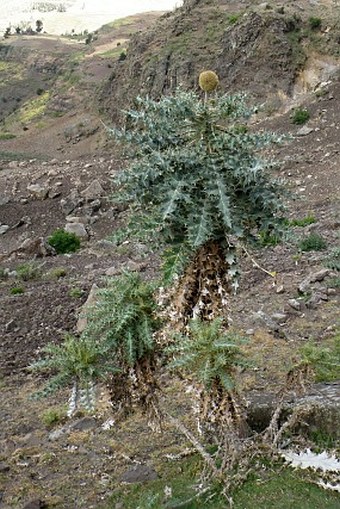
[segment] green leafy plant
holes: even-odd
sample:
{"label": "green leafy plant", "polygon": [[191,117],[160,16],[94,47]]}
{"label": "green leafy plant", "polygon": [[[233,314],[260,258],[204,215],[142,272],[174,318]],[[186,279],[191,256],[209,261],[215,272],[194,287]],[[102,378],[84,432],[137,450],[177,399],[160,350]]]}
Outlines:
{"label": "green leafy plant", "polygon": [[65,419],[66,415],[65,411],[63,409],[59,408],[52,408],[44,411],[41,416],[41,419],[43,423],[46,427],[50,428],[61,422]]}
{"label": "green leafy plant", "polygon": [[[279,182],[269,172],[274,164],[258,155],[261,149],[282,139],[271,133],[255,133],[244,128],[252,111],[246,106],[244,96],[240,95],[209,98],[207,91],[203,100],[196,93],[179,91],[173,96],[164,97],[159,102],[141,98],[136,98],[136,109],[126,112],[126,127],[122,129],[112,129],[111,134],[126,144],[127,152],[132,149],[133,162],[128,169],[122,171],[117,178],[117,193],[114,199],[131,204],[132,215],[127,231],[127,235],[145,236],[146,232],[159,243],[167,246],[166,263],[168,280],[182,269],[200,280],[199,293],[185,292],[190,296],[188,302],[183,304],[190,320],[194,306],[201,301],[201,293],[210,296],[210,300],[221,301],[221,285],[226,288],[226,276],[230,267],[226,260],[233,240],[247,241],[254,238],[255,234],[264,231],[274,235],[279,229],[282,207],[280,196],[282,189]],[[205,282],[213,280],[217,283],[205,288]],[[207,260],[213,260],[214,267],[208,268]],[[171,269],[169,259],[175,264]],[[213,287],[219,289],[214,294]],[[208,269],[210,274],[203,274]]]}
{"label": "green leafy plant", "polygon": [[340,335],[338,335],[325,347],[315,344],[307,344],[300,350],[301,364],[308,366],[312,369],[314,373],[315,381],[320,382],[328,382],[337,380],[339,378],[340,366]]}
{"label": "green leafy plant", "polygon": [[71,288],[69,292],[69,296],[73,298],[80,298],[82,297],[84,293],[82,289],[78,288]]}
{"label": "green leafy plant", "polygon": [[316,219],[314,215],[309,215],[300,219],[296,219],[288,220],[287,222],[288,226],[295,227],[303,227],[307,226],[316,222]]}
{"label": "green leafy plant", "polygon": [[235,25],[240,18],[241,17],[241,13],[235,13],[237,14],[232,14],[228,16],[228,20],[229,24],[233,25],[234,23]]}
{"label": "green leafy plant", "polygon": [[105,346],[108,363],[113,362],[120,370],[119,374],[112,377],[109,383],[112,394],[112,401],[116,410],[131,411],[135,402],[141,406],[151,421],[156,423],[161,417],[157,415],[157,389],[158,385],[155,376],[156,346],[154,335],[160,326],[160,321],[156,314],[156,305],[153,294],[157,285],[151,282],[144,282],[138,273],[126,272],[119,277],[107,280],[107,286],[98,292],[97,302],[88,316],[88,326],[84,332],[84,336],[100,342]]}
{"label": "green leafy plant", "polygon": [[297,125],[302,125],[306,123],[309,119],[310,118],[310,114],[308,110],[306,109],[301,109],[299,108],[295,110],[292,116],[292,122]]}
{"label": "green leafy plant", "polygon": [[234,332],[226,332],[223,328],[223,322],[220,318],[210,322],[205,322],[198,320],[193,320],[190,324],[190,331],[189,335],[180,335],[177,339],[176,344],[168,349],[173,354],[175,358],[171,364],[171,368],[176,368],[194,377],[208,392],[216,383],[228,391],[233,390],[235,386],[235,375],[239,367],[246,365],[244,354],[240,347],[246,340]]}
{"label": "green leafy plant", "polygon": [[25,290],[24,289],[23,287],[12,287],[10,290],[11,295],[19,295],[23,294]]}
{"label": "green leafy plant", "polygon": [[80,247],[80,240],[74,233],[70,233],[62,229],[58,229],[52,233],[52,234],[48,239],[48,243],[55,249],[58,254],[68,253],[77,251]]}
{"label": "green leafy plant", "polygon": [[37,263],[33,262],[29,262],[31,263],[27,263],[17,266],[15,270],[16,270],[17,276],[24,281],[27,281],[35,279],[40,276],[41,269],[40,267]]}
{"label": "green leafy plant", "polygon": [[320,234],[316,233],[311,233],[311,234],[301,239],[298,245],[300,250],[303,251],[320,251],[326,249],[327,245],[326,241],[325,240]]}
{"label": "green leafy plant", "polygon": [[235,385],[235,378],[240,368],[246,366],[245,356],[240,347],[246,340],[233,332],[224,330],[223,319],[219,318],[209,322],[195,319],[191,321],[189,334],[178,336],[176,343],[168,349],[174,357],[170,367],[181,371],[195,381],[199,394],[199,416],[202,429],[213,428],[215,437],[225,433],[227,429],[232,432],[244,425],[243,418]]}
{"label": "green leafy plant", "polygon": [[59,279],[65,277],[67,274],[67,269],[64,267],[56,267],[52,269],[47,273],[47,277],[51,278],[52,279]]}
{"label": "green leafy plant", "polygon": [[331,270],[339,272],[340,270],[340,247],[335,247],[326,258],[324,263],[326,267],[330,268]]}
{"label": "green leafy plant", "polygon": [[308,21],[309,23],[309,25],[313,30],[318,29],[320,28],[322,23],[322,19],[319,17],[311,16]]}
{"label": "green leafy plant", "polygon": [[88,337],[78,338],[67,334],[63,343],[59,345],[50,343],[41,350],[45,357],[32,364],[29,369],[33,371],[45,372],[51,374],[51,378],[47,381],[43,390],[37,393],[37,397],[42,396],[46,396],[65,386],[73,386],[69,404],[69,408],[68,415],[72,415],[79,406],[83,406],[90,411],[94,409],[95,398],[94,381],[104,376],[109,369],[114,370],[112,366],[108,367],[105,361],[106,350],[104,345]]}

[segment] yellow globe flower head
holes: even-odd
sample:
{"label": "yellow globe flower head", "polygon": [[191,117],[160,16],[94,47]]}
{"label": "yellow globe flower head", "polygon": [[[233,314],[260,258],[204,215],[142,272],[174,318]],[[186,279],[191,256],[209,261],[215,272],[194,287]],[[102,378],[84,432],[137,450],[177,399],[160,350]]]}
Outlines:
{"label": "yellow globe flower head", "polygon": [[200,73],[199,78],[199,85],[202,90],[206,92],[210,92],[214,91],[217,87],[219,83],[219,79],[217,74],[213,71],[208,70]]}

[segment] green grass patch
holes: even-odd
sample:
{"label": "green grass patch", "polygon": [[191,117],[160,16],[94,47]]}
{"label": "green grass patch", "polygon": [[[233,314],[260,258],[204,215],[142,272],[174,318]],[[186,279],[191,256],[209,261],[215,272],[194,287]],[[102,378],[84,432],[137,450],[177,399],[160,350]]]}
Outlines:
{"label": "green grass patch", "polygon": [[0,141],[4,141],[9,140],[17,137],[13,134],[8,132],[0,132]]}
{"label": "green grass patch", "polygon": [[23,123],[27,123],[44,114],[50,97],[50,93],[48,91],[35,98],[31,100],[26,102],[20,109],[18,113],[18,120]]}
{"label": "green grass patch", "polygon": [[30,262],[17,266],[15,270],[19,279],[26,281],[33,280],[38,278],[41,272],[40,267],[37,263],[33,262]]}
{"label": "green grass patch", "polygon": [[340,247],[335,247],[327,257],[325,260],[324,265],[328,268],[334,271],[340,272]]}
{"label": "green grass patch", "polygon": [[327,244],[324,238],[319,234],[315,233],[311,233],[311,234],[305,237],[300,240],[298,246],[300,250],[305,252],[314,251],[320,251],[326,249],[327,245]]}
{"label": "green grass patch", "polygon": [[228,23],[232,25],[237,23],[237,22],[240,18],[242,14],[243,13],[236,13],[228,16]]}
{"label": "green grass patch", "polygon": [[300,350],[301,362],[312,366],[315,374],[315,382],[331,382],[339,380],[340,370],[340,332],[333,337],[323,341],[322,344],[312,342],[307,344]]}
{"label": "green grass patch", "polygon": [[43,423],[46,427],[51,428],[60,423],[64,421],[65,421],[66,415],[65,410],[60,408],[51,408],[44,411],[41,416],[41,419]]}
{"label": "green grass patch", "polygon": [[302,473],[286,468],[277,472],[273,471],[266,480],[258,479],[246,482],[233,497],[234,503],[234,509],[337,509],[339,506],[339,496],[333,492],[324,490],[313,484],[307,482]]}
{"label": "green grass patch", "polygon": [[293,113],[292,118],[292,122],[297,125],[302,125],[306,123],[310,118],[310,114],[308,110],[307,109],[303,109],[297,108]]}
{"label": "green grass patch", "polygon": [[121,46],[114,48],[98,54],[102,58],[118,59],[123,53],[126,54],[126,48]]}
{"label": "green grass patch", "polygon": [[10,294],[13,295],[19,295],[23,294],[25,290],[24,289],[23,287],[12,287],[10,290]]}
{"label": "green grass patch", "polygon": [[125,17],[127,18],[121,18],[113,21],[106,24],[101,27],[101,31],[105,31],[104,32],[108,30],[120,28],[126,26],[132,25],[136,22],[135,21],[134,19],[130,17]]}
{"label": "green grass patch", "polygon": [[[117,503],[123,504],[124,509],[174,509],[178,508],[187,509],[223,509],[229,507],[225,498],[221,495],[218,486],[213,497],[211,490],[208,495],[183,503],[196,495],[199,478],[199,473],[201,466],[200,460],[194,455],[192,458],[176,462],[168,462],[160,474],[160,479],[143,484],[142,489],[140,484],[119,486],[104,509],[114,509]],[[308,482],[303,473],[288,468],[271,468],[267,465],[261,472],[261,476],[254,472],[250,479],[245,482],[243,486],[233,493],[234,509],[339,509],[339,498],[337,493],[326,491]],[[171,488],[172,496],[166,499],[165,487]]]}
{"label": "green grass patch", "polygon": [[305,227],[316,222],[316,219],[314,215],[309,215],[307,216],[303,217],[305,218],[297,219],[287,220],[287,225],[293,227]]}

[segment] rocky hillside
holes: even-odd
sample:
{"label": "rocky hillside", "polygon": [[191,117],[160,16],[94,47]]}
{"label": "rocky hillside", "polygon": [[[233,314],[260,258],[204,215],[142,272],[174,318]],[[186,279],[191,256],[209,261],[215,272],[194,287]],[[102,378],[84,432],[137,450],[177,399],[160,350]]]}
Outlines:
{"label": "rocky hillside", "polygon": [[117,117],[121,108],[138,94],[150,94],[153,98],[172,91],[179,86],[197,89],[197,75],[204,69],[217,70],[221,81],[221,90],[236,90],[247,91],[258,102],[266,101],[268,111],[272,112],[287,107],[287,99],[296,97],[298,93],[313,90],[320,81],[325,81],[337,65],[337,59],[340,54],[339,38],[340,20],[340,8],[337,2],[326,0],[315,2],[298,1],[278,2],[266,2],[241,0],[198,0],[184,2],[184,6],[173,13],[164,15],[148,32],[137,34],[131,40],[125,62],[114,65],[109,84],[104,89],[102,100],[111,115]]}

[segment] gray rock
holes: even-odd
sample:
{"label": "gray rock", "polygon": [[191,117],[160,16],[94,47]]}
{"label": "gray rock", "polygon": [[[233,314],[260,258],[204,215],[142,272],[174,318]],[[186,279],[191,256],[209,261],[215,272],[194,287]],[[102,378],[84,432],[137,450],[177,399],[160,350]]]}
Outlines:
{"label": "gray rock", "polygon": [[272,331],[279,331],[279,326],[277,322],[272,319],[272,318],[262,311],[260,309],[255,315],[261,322],[265,324],[268,329]]}
{"label": "gray rock", "polygon": [[299,136],[304,136],[308,135],[314,131],[314,129],[307,126],[303,126],[297,131],[296,135]]}
{"label": "gray rock", "polygon": [[8,332],[14,331],[17,327],[17,323],[15,319],[11,319],[10,321],[6,323],[5,327],[5,331]]}
{"label": "gray rock", "polygon": [[86,301],[82,307],[81,312],[76,325],[76,330],[77,328],[78,333],[82,333],[85,329],[87,325],[87,319],[86,314],[90,307],[92,307],[97,301],[97,294],[99,289],[97,285],[93,284],[89,293],[88,297]]}
{"label": "gray rock", "polygon": [[[338,424],[340,417],[340,385],[338,381],[333,383],[322,383],[311,386],[306,394],[297,398],[294,403],[294,394],[288,394],[284,401],[283,415],[289,415],[296,405],[306,404],[306,408],[310,407],[310,411],[303,418],[303,424],[301,421],[301,427],[306,434],[317,430],[335,438],[336,440],[340,440],[340,428]],[[248,423],[252,429],[260,432],[264,430],[269,423],[273,412],[278,403],[278,398],[275,394],[266,392],[255,391],[247,394],[248,406]]]}
{"label": "gray rock", "polygon": [[43,200],[47,198],[50,188],[39,184],[32,184],[28,186],[27,187],[28,192],[29,191],[32,196],[40,200]]}
{"label": "gray rock", "polygon": [[287,314],[283,313],[275,313],[270,317],[274,320],[280,323],[282,323],[286,321],[287,319]]}
{"label": "gray rock", "polygon": [[69,426],[70,431],[85,431],[93,429],[95,429],[98,425],[97,420],[92,417],[84,417],[73,423]]}
{"label": "gray rock", "polygon": [[10,198],[4,195],[0,195],[0,206],[5,205],[10,202]]}
{"label": "gray rock", "polygon": [[9,229],[10,228],[9,225],[2,224],[4,225],[0,225],[0,235],[2,235],[6,233]]}
{"label": "gray rock", "polygon": [[48,440],[53,441],[57,440],[66,433],[66,428],[64,427],[59,429],[58,429],[51,432],[48,436]]}
{"label": "gray rock", "polygon": [[83,208],[84,213],[88,216],[91,216],[100,209],[101,205],[101,201],[98,199],[96,199],[90,202],[85,206]]}
{"label": "gray rock", "polygon": [[120,479],[120,482],[131,483],[140,483],[148,481],[155,480],[158,478],[158,474],[153,468],[146,465],[137,465],[130,469],[123,474]]}
{"label": "gray rock", "polygon": [[90,185],[83,191],[82,190],[81,194],[87,201],[93,201],[105,195],[105,192],[102,186],[98,180],[97,179],[93,181],[92,181]]}
{"label": "gray rock", "polygon": [[324,281],[323,280],[331,273],[331,269],[325,268],[316,272],[309,274],[299,285],[298,289],[300,293],[305,293],[309,291],[312,283]]}
{"label": "gray rock", "polygon": [[66,217],[67,216],[77,208],[83,204],[83,200],[80,196],[77,190],[73,190],[66,198],[61,200],[60,203],[62,210]]}
{"label": "gray rock", "polygon": [[315,292],[310,298],[305,305],[309,308],[313,309],[323,302],[326,301],[328,301],[328,295],[324,293],[319,292]]}
{"label": "gray rock", "polygon": [[25,239],[23,242],[15,252],[17,254],[24,253],[36,258],[48,256],[55,255],[56,253],[55,249],[50,245],[41,237],[37,238],[33,238]]}
{"label": "gray rock", "polygon": [[88,240],[89,236],[84,224],[82,223],[67,223],[65,227],[65,231],[69,233],[73,233],[74,234],[81,239]]}
{"label": "gray rock", "polygon": [[298,299],[289,299],[288,302],[289,306],[293,309],[297,311],[301,311],[302,307],[302,302],[297,300]]}
{"label": "gray rock", "polygon": [[0,464],[0,473],[4,473],[9,471],[10,469],[9,465],[4,462],[1,461]]}
{"label": "gray rock", "polygon": [[25,509],[43,509],[47,508],[47,506],[45,502],[39,499],[37,499],[29,502],[22,508]]}

